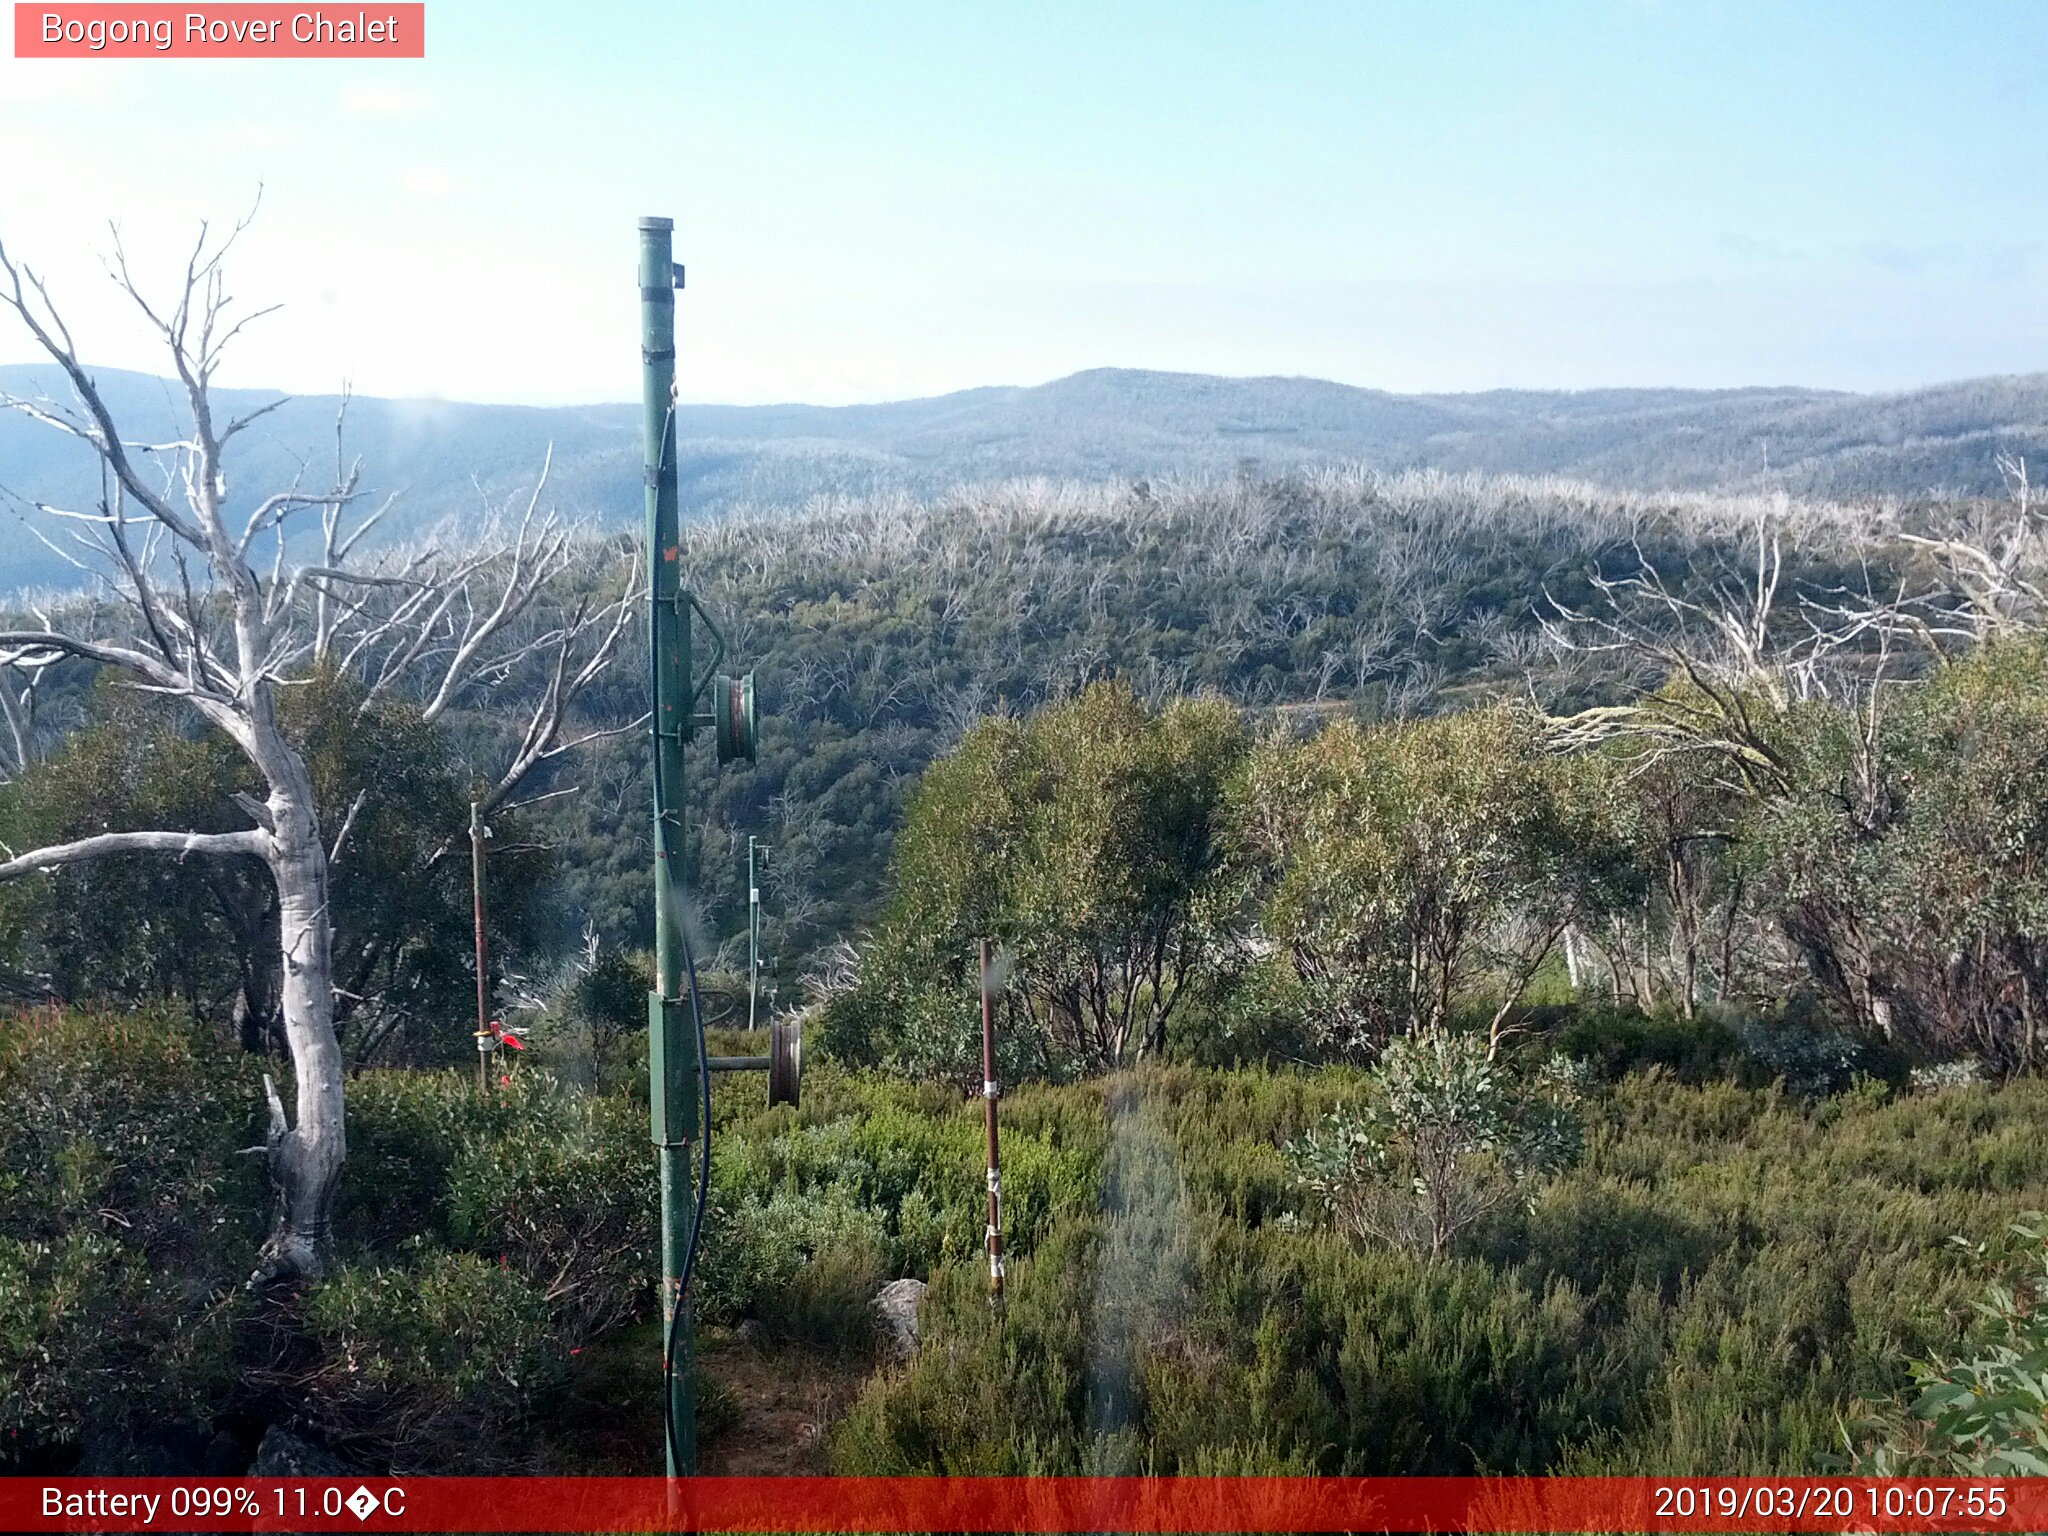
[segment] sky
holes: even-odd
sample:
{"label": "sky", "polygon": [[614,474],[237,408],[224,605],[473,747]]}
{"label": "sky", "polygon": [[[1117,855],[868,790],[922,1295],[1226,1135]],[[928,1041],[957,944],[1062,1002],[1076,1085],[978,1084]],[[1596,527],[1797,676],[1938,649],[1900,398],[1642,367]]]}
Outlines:
{"label": "sky", "polygon": [[[91,357],[107,366],[160,367],[100,266],[114,220],[138,271],[168,281],[202,218],[230,222],[262,198],[230,268],[237,297],[285,306],[239,342],[222,379],[252,386],[548,404],[630,399],[638,392],[635,218],[670,214],[690,277],[679,315],[682,394],[699,401],[850,403],[1047,380],[1097,365],[1322,377],[1394,391],[1789,384],[1874,391],[2048,366],[2048,7],[2031,2],[1713,4],[1713,0],[1109,0],[990,3],[428,0],[425,60],[0,60],[0,241],[46,274]],[[0,363],[32,355],[18,329],[0,322]]]}

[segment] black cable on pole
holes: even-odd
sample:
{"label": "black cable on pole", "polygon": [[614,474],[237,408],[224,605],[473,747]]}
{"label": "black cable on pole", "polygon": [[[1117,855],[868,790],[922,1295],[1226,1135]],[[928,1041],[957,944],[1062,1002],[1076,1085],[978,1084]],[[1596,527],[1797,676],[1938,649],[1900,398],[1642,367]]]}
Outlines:
{"label": "black cable on pole", "polygon": [[707,1044],[693,948],[689,943],[685,925],[677,915],[673,922],[682,941],[696,1043],[701,1092],[700,1153],[697,1197],[683,1264],[678,1279],[675,1304],[666,1333],[663,1361],[664,1409],[668,1451],[677,1460],[680,1444],[675,1420],[672,1384],[684,1308],[697,1260],[708,1194],[711,1165],[711,1099]]}
{"label": "black cable on pole", "polygon": [[[666,1445],[672,1464],[680,1462],[680,1440],[674,1412],[673,1376],[686,1299],[698,1256],[711,1176],[711,1102],[708,1049],[693,945],[675,899],[670,858],[660,861],[660,877],[669,898],[665,904],[683,955],[696,1046],[701,1095],[700,1152],[697,1198],[664,1344],[662,1381]],[[666,855],[669,803],[663,773],[660,734],[658,625],[650,623],[650,698],[654,706],[653,793],[657,831]],[[651,619],[661,600],[651,584],[650,591]],[[685,703],[686,712],[694,712],[694,697]]]}

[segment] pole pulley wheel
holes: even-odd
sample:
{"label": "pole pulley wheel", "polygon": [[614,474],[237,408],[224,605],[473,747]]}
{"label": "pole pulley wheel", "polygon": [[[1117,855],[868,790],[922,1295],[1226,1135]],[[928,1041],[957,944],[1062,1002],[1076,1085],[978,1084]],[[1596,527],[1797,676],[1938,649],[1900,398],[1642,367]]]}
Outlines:
{"label": "pole pulley wheel", "polygon": [[711,692],[713,709],[717,759],[721,765],[740,760],[756,762],[758,747],[758,723],[754,675],[750,672],[741,678],[720,674],[714,678]]}
{"label": "pole pulley wheel", "polygon": [[801,1021],[771,1022],[768,1076],[768,1105],[788,1104],[793,1107],[798,1106],[802,1065],[802,1028]]}

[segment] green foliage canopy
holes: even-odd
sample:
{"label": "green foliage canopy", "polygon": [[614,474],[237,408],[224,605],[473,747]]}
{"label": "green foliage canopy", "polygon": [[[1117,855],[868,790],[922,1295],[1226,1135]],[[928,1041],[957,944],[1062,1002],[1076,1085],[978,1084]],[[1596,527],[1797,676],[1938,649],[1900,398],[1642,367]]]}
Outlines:
{"label": "green foliage canopy", "polygon": [[958,750],[925,774],[898,844],[893,900],[863,961],[860,984],[836,1004],[832,1038],[844,1053],[957,1080],[979,1080],[976,941],[989,937],[1003,952],[1005,1060],[1015,1069],[1051,1076],[1112,1068],[1165,1048],[1170,1021],[1212,953],[1223,920],[1219,815],[1226,784],[1248,745],[1239,713],[1217,700],[1180,700],[1153,712],[1123,684],[1100,683],[1023,721],[993,718],[971,731]]}
{"label": "green foliage canopy", "polygon": [[[381,698],[366,707],[355,683],[330,673],[284,692],[280,714],[305,755],[323,827],[347,831],[330,868],[338,1027],[354,1058],[457,1059],[470,1042],[458,1022],[473,1015],[474,980],[467,826],[469,778],[447,737],[406,703]],[[155,853],[112,856],[0,886],[0,978],[27,995],[116,1003],[173,1002],[212,1022],[240,1022],[245,1044],[261,1047],[277,1024],[279,964],[275,887],[254,860],[171,860]],[[164,703],[104,680],[91,692],[85,724],[52,754],[0,790],[0,843],[22,848],[142,827],[221,832],[248,826],[249,813],[234,800],[259,788],[242,756],[215,733],[200,731]],[[530,945],[535,934],[534,894],[548,865],[541,849],[523,842],[515,817],[501,818],[489,866],[491,935],[499,960]]]}
{"label": "green foliage canopy", "polygon": [[1339,720],[1306,740],[1270,739],[1255,752],[1235,789],[1229,814],[1236,855],[1259,904],[1258,931],[1287,970],[1318,1043],[1339,1051],[1370,1052],[1395,1034],[1445,1027],[1475,991],[1499,986],[1503,1010],[1519,996],[1563,929],[1622,864],[1607,783],[1580,764],[1543,753],[1535,721],[1510,708],[1495,707],[1412,722],[1369,726]]}

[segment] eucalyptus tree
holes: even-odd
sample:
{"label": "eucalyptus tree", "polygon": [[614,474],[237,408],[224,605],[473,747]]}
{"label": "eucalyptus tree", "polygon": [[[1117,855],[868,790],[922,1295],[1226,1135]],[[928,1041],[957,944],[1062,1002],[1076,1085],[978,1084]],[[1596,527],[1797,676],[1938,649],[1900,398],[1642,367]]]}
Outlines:
{"label": "eucalyptus tree", "polygon": [[1490,1008],[1489,1047],[1497,1047],[1516,1005],[1570,923],[1584,919],[1621,862],[1605,786],[1570,762],[1541,753],[1537,723],[1521,711],[1498,706],[1411,722],[1368,725],[1339,719],[1305,740],[1276,735],[1259,745],[1233,783],[1227,820],[1235,857],[1244,869],[1259,942],[1283,969],[1314,1036],[1328,1047],[1370,1055],[1395,1038],[1447,1027],[1482,998]]}
{"label": "eucalyptus tree", "polygon": [[1181,699],[1154,713],[1123,683],[1103,682],[1025,719],[987,718],[922,778],[896,846],[893,896],[877,932],[858,957],[858,984],[841,989],[828,1022],[843,1052],[965,1082],[979,1081],[978,1043],[960,1026],[978,973],[971,959],[977,938],[994,938],[1005,956],[1004,1026],[998,1037],[1011,1070],[1052,1076],[1111,1070],[1165,1050],[1172,1021],[1227,943],[1219,815],[1226,782],[1246,749],[1242,719],[1221,700]]}
{"label": "eucalyptus tree", "polygon": [[[232,341],[267,310],[239,308],[227,285],[223,263],[247,221],[218,236],[204,225],[165,304],[143,290],[116,235],[108,271],[163,349],[182,399],[183,435],[171,442],[143,442],[115,418],[44,279],[0,245],[0,302],[62,374],[70,398],[5,396],[0,403],[75,439],[97,459],[103,492],[96,506],[30,505],[49,542],[95,583],[91,595],[0,627],[0,675],[16,700],[38,672],[74,658],[180,704],[228,741],[254,771],[262,793],[233,796],[246,825],[226,830],[171,826],[102,832],[41,847],[0,850],[0,881],[115,855],[153,853],[183,860],[255,861],[276,891],[280,1018],[294,1078],[292,1113],[267,1074],[267,1152],[277,1211],[254,1280],[314,1275],[322,1269],[333,1193],[345,1159],[344,1065],[335,1027],[336,990],[329,877],[370,791],[363,791],[335,825],[323,824],[306,758],[280,720],[280,691],[326,668],[355,675],[364,707],[395,691],[411,691],[432,723],[477,689],[526,669],[541,676],[516,746],[483,792],[487,807],[502,804],[535,768],[597,732],[571,733],[576,697],[607,669],[632,612],[631,578],[618,598],[557,605],[552,594],[578,553],[569,528],[540,506],[545,470],[511,533],[448,552],[431,545],[375,553],[368,539],[391,500],[372,506],[338,441],[332,479],[311,471],[256,497],[231,492],[231,450],[282,398],[230,419],[218,412],[212,382]],[[294,535],[310,519],[316,555],[296,560]]]}

